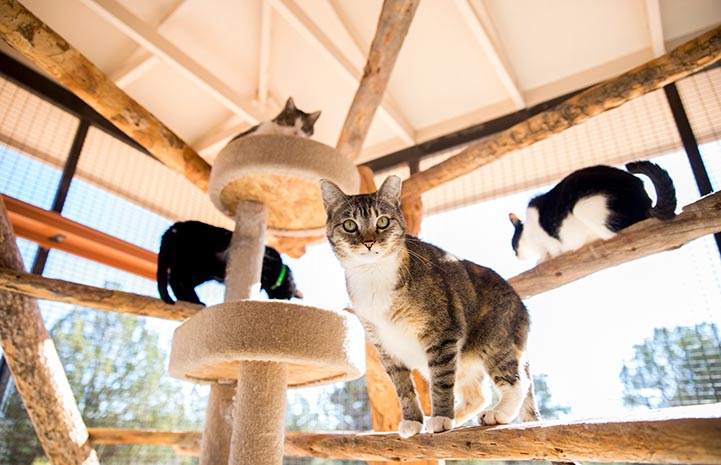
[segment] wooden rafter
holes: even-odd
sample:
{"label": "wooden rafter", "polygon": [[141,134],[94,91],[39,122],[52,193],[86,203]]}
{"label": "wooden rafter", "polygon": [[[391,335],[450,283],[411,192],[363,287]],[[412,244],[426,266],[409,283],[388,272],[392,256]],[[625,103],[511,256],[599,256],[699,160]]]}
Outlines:
{"label": "wooden rafter", "polygon": [[598,271],[660,252],[675,249],[697,238],[721,231],[721,191],[709,195],[685,207],[682,212],[670,221],[661,221],[652,218],[626,228],[610,239],[596,241],[574,251],[568,252],[547,261],[509,280],[509,282],[523,298],[529,297],[574,281]]}
{"label": "wooden rafter", "polygon": [[[285,456],[376,461],[408,461],[422,459],[538,460],[647,463],[721,464],[721,403],[687,407],[678,407],[638,413],[625,417],[605,419],[524,423],[490,427],[465,427],[438,434],[422,434],[403,440],[396,433],[285,432]],[[198,454],[197,444],[201,433],[185,432],[162,432],[91,428],[91,442],[98,444],[149,444],[179,446],[194,455]]]}
{"label": "wooden rafter", "polygon": [[[111,73],[110,77],[119,87],[124,88],[134,82],[154,65],[158,60],[157,56],[149,52],[142,46],[125,59],[123,65],[117,70]],[[163,16],[155,21],[153,25],[156,30],[160,29],[165,23],[169,21],[186,2],[188,0],[176,0],[176,2],[168,8]]]}
{"label": "wooden rafter", "polygon": [[646,17],[648,24],[650,42],[654,57],[660,56],[666,53],[665,39],[664,39],[660,1],[661,0],[645,0],[645,7]]}
{"label": "wooden rafter", "polygon": [[[5,359],[12,375],[16,386],[45,453],[53,465],[90,465],[99,463],[96,454],[88,442],[88,434],[57,352],[43,321],[38,304],[34,299],[16,293],[0,292],[0,341]],[[6,211],[4,203],[0,198],[0,267],[23,271],[24,267]]]}
{"label": "wooden rafter", "polygon": [[272,14],[270,0],[261,0],[260,29],[258,61],[258,100],[260,108],[265,109],[267,104],[269,93],[270,69],[271,39],[271,31],[272,25],[271,18]]}
{"label": "wooden rafter", "polygon": [[[278,13],[321,53],[328,57],[337,67],[343,77],[354,85],[363,79],[363,75],[337,47],[334,43],[308,16],[297,4],[294,0],[271,0],[274,10]],[[381,94],[382,103],[379,108],[379,113],[405,143],[411,144],[415,142],[413,127],[400,112],[389,101],[383,101]]]}
{"label": "wooden rafter", "polygon": [[526,104],[525,100],[509,61],[501,49],[489,15],[482,2],[471,4],[469,0],[454,0],[454,4],[471,33],[491,65],[510,98],[518,110],[525,108]]}
{"label": "wooden rafter", "polygon": [[54,77],[61,83],[139,144],[168,167],[182,174],[203,191],[207,191],[210,167],[197,153],[153,115],[108,79],[106,75],[66,41],[15,0],[0,0],[0,36],[11,46],[39,67]]}
{"label": "wooden rafter", "polygon": [[375,35],[358,89],[347,115],[336,146],[339,151],[353,160],[357,160],[360,155],[363,143],[366,137],[376,111],[380,105],[398,55],[420,0],[384,0]]}
{"label": "wooden rafter", "polygon": [[678,47],[669,53],[582,92],[552,108],[468,147],[456,155],[428,169],[411,176],[403,182],[402,198],[420,194],[477,169],[509,153],[521,149],[583,122],[603,112],[619,106],[637,97],[653,91],[702,69],[721,59],[721,26]]}
{"label": "wooden rafter", "polygon": [[240,95],[229,86],[166,39],[154,29],[135,16],[122,5],[114,0],[82,0],[83,3],[104,18],[153,54],[184,75],[207,92],[211,96],[235,114],[252,124],[256,124],[265,119],[265,115],[256,109],[251,100]]}

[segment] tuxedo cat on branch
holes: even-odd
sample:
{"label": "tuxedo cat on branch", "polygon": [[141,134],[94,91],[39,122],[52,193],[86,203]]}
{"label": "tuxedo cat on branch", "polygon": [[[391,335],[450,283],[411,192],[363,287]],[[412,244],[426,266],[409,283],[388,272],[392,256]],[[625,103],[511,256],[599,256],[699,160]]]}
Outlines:
{"label": "tuxedo cat on branch", "polygon": [[[651,217],[666,220],[674,218],[677,202],[673,181],[665,170],[650,161],[637,161],[626,164],[627,172],[613,167],[600,165],[577,170],[566,177],[548,192],[532,199],[528,205],[525,224],[513,213],[508,216],[514,226],[512,246],[519,259],[536,259],[541,262],[565,252],[576,249],[597,239],[608,239],[624,228]],[[657,196],[656,205],[652,207],[652,202],[644,187],[642,180],[630,173],[645,174],[653,182]]]}
{"label": "tuxedo cat on branch", "polygon": [[[231,240],[232,232],[228,230],[197,221],[176,222],[163,234],[158,255],[157,279],[158,291],[163,301],[170,304],[174,303],[167,289],[169,284],[178,300],[202,304],[195,291],[195,287],[212,279],[224,284],[226,274],[227,252]],[[275,249],[266,246],[262,265],[261,280],[261,289],[265,291],[270,299],[281,299],[302,298],[302,295],[296,288],[291,269],[283,263],[281,256]]]}
{"label": "tuxedo cat on branch", "polygon": [[[443,432],[480,412],[478,419],[481,424],[491,425],[510,422],[517,417],[522,421],[538,420],[538,414],[526,355],[529,315],[520,297],[502,277],[490,269],[452,255],[405,232],[405,221],[400,206],[401,180],[396,176],[389,176],[375,194],[347,195],[331,181],[321,180],[322,197],[327,214],[326,233],[331,247],[344,269],[347,287],[352,304],[395,387],[402,411],[399,435],[409,437],[422,432]],[[431,382],[432,416],[425,420],[411,378],[411,369],[416,369]],[[492,382],[500,397],[495,407],[481,411],[491,400],[489,389]]]}
{"label": "tuxedo cat on branch", "polygon": [[297,108],[292,97],[289,97],[283,109],[276,117],[269,121],[265,121],[234,137],[231,142],[236,139],[250,135],[271,134],[296,136],[310,138],[314,132],[314,125],[322,112],[318,111],[311,113],[307,113]]}

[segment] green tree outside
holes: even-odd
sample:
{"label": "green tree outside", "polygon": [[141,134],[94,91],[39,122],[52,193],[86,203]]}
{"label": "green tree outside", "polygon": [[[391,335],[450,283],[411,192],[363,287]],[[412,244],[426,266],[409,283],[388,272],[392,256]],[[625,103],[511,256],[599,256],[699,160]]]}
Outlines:
{"label": "green tree outside", "polygon": [[635,346],[633,358],[625,363],[619,375],[624,386],[624,402],[627,406],[654,408],[721,402],[721,345],[717,325],[710,323],[703,323],[696,326],[655,329],[652,337]]}
{"label": "green tree outside", "polygon": [[[120,427],[168,430],[197,430],[201,428],[205,404],[199,391],[190,385],[179,387],[166,373],[166,355],[159,347],[158,335],[147,327],[145,319],[132,316],[78,308],[74,308],[54,324],[51,333],[85,423],[91,427]],[[41,447],[19,396],[13,388],[7,399],[1,415],[3,419],[0,429],[0,463],[11,465],[26,465],[44,457]],[[146,446],[99,446],[95,447],[102,464],[148,463],[181,464],[194,463],[194,459],[177,455],[169,448]]]}

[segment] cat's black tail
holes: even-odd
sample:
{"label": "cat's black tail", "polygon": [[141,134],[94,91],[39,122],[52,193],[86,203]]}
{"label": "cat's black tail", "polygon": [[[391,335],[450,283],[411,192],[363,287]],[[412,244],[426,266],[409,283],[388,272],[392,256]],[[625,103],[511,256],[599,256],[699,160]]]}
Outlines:
{"label": "cat's black tail", "polygon": [[677,203],[675,188],[672,180],[667,171],[655,164],[649,161],[635,161],[625,165],[627,170],[631,173],[638,174],[643,174],[649,177],[652,181],[656,190],[657,198],[656,204],[650,211],[651,216],[663,220],[667,220],[674,217]]}
{"label": "cat's black tail", "polygon": [[172,244],[175,239],[176,230],[174,226],[170,228],[163,234],[159,251],[157,255],[157,268],[156,277],[159,295],[163,301],[169,304],[174,304],[174,301],[168,292],[169,266],[169,256],[174,248]]}

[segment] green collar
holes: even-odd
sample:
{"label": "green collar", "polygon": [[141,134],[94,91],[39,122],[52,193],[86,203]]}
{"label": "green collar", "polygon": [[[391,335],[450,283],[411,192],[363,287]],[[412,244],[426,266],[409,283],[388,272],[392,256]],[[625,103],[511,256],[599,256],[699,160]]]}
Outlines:
{"label": "green collar", "polygon": [[269,289],[274,290],[278,288],[282,283],[286,275],[287,269],[286,265],[283,265],[280,273],[276,281]]}

